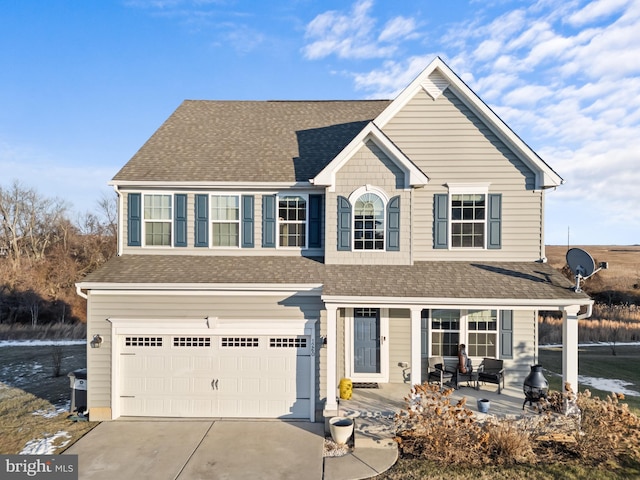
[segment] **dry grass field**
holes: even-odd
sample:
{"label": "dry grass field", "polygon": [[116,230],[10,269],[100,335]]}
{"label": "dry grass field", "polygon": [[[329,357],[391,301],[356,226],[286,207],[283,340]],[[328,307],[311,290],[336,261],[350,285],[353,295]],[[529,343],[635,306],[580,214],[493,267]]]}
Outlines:
{"label": "dry grass field", "polygon": [[[599,302],[606,303],[640,303],[640,246],[578,246],[591,254],[597,265],[601,262],[608,262],[609,266],[608,270],[602,270],[592,277],[584,282],[583,289]],[[546,246],[546,254],[550,265],[561,270],[565,266],[566,262],[565,258],[567,250],[567,246]]]}

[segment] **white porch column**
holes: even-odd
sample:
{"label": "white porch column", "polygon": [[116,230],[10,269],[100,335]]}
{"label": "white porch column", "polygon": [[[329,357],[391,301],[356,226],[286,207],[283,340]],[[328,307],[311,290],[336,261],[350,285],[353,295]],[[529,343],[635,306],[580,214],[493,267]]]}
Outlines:
{"label": "white porch column", "polygon": [[580,307],[577,305],[572,305],[564,308],[563,313],[563,345],[562,356],[563,378],[563,391],[565,383],[569,383],[574,393],[578,393],[578,314]]}
{"label": "white porch column", "polygon": [[411,313],[411,385],[422,384],[421,380],[422,376],[421,371],[422,358],[421,345],[421,314],[422,308],[413,307],[410,309]]}
{"label": "white porch column", "polygon": [[[326,337],[327,341],[326,376],[326,395],[325,412],[337,412],[338,408],[337,401],[337,315],[337,308],[331,305],[327,305],[327,330]],[[329,415],[336,415],[334,413]]]}

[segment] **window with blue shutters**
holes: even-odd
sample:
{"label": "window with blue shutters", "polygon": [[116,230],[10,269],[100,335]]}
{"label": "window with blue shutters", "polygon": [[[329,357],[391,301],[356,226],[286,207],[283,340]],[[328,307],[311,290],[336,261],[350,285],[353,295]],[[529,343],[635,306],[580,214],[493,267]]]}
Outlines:
{"label": "window with blue shutters", "polygon": [[457,191],[453,187],[448,194],[434,194],[433,215],[434,219],[433,230],[433,249],[502,249],[502,195],[468,191],[468,188],[463,191]]}
{"label": "window with blue shutters", "polygon": [[395,196],[388,200],[384,192],[379,188],[367,185],[354,191],[349,198],[337,196],[337,251],[400,251],[400,217],[400,196]]}

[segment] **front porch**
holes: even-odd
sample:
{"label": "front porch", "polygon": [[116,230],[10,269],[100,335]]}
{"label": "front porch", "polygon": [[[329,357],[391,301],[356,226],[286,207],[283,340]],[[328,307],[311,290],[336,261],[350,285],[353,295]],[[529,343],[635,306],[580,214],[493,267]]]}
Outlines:
{"label": "front porch", "polygon": [[[354,388],[351,400],[339,400],[338,415],[355,418],[355,435],[354,444],[355,448],[370,447],[387,447],[395,435],[394,415],[406,407],[405,397],[409,395],[411,388],[409,384],[393,383],[379,384],[379,388]],[[509,384],[498,394],[496,385],[481,384],[479,390],[469,387],[464,384],[454,391],[450,397],[453,404],[466,397],[466,407],[473,412],[478,419],[483,419],[488,416],[515,419],[525,415],[539,415],[527,404],[523,411],[524,394],[521,388]],[[490,399],[490,408],[487,414],[478,411],[477,399]]]}

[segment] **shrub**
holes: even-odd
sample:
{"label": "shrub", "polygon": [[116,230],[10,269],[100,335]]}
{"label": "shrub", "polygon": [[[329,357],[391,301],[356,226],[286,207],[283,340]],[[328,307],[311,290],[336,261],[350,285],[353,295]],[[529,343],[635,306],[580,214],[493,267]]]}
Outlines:
{"label": "shrub", "polygon": [[480,465],[490,463],[514,463],[530,459],[532,451],[529,435],[506,422],[494,424],[489,422],[483,423],[476,422],[474,413],[466,407],[466,398],[453,404],[450,397],[454,389],[447,389],[441,392],[438,386],[425,383],[413,387],[409,396],[404,399],[408,407],[396,415],[397,435],[396,439],[403,454],[436,462],[445,465],[457,464],[472,465]]}

